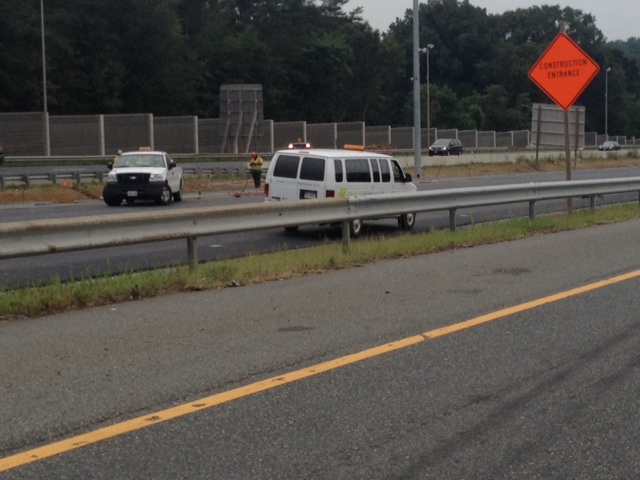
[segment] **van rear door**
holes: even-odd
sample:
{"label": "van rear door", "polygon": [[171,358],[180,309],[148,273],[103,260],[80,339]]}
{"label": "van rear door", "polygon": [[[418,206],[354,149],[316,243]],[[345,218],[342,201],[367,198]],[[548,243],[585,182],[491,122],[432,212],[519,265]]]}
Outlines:
{"label": "van rear door", "polygon": [[268,184],[268,200],[280,200],[295,199],[297,190],[297,179],[301,156],[294,154],[281,154],[275,156],[270,165],[266,180]]}
{"label": "van rear door", "polygon": [[273,161],[266,179],[269,185],[268,200],[292,200],[318,198],[325,198],[325,181],[326,159],[321,157],[307,156],[300,154],[279,154]]}
{"label": "van rear door", "polygon": [[326,159],[321,157],[303,156],[299,176],[299,181],[298,198],[303,199],[326,198],[326,193],[325,175],[326,173]]}

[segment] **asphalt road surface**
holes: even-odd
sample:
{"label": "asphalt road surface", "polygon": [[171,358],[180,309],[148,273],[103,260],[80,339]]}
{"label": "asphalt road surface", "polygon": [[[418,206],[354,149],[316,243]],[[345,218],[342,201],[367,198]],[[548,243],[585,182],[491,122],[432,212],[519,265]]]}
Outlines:
{"label": "asphalt road surface", "polygon": [[382,262],[348,270],[259,285],[177,295],[0,324],[0,479],[525,479],[640,479],[640,392],[639,357],[640,220],[517,241]]}

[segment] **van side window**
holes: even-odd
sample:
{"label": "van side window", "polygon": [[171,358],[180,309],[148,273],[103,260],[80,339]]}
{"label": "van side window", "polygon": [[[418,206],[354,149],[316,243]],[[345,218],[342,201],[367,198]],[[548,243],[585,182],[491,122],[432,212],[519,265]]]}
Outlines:
{"label": "van side window", "polygon": [[338,183],[342,183],[344,180],[344,178],[342,160],[339,159],[335,159],[334,162],[335,178],[335,182]]}
{"label": "van side window", "polygon": [[378,159],[373,158],[369,160],[371,164],[371,169],[373,173],[373,182],[378,183],[380,182],[380,171],[378,161]]}
{"label": "van side window", "polygon": [[280,155],[277,159],[275,167],[274,166],[273,176],[276,177],[290,178],[295,179],[297,175],[300,158],[299,156],[289,155]]}
{"label": "van side window", "polygon": [[389,163],[387,159],[379,159],[381,173],[381,177],[382,181],[383,182],[387,183],[391,181],[391,177]]}
{"label": "van side window", "polygon": [[403,173],[402,169],[396,160],[392,160],[392,165],[394,177],[394,181],[397,182],[401,183],[405,181],[404,173]]}
{"label": "van side window", "polygon": [[369,167],[369,161],[366,159],[345,159],[345,166],[347,182],[364,183],[371,183],[371,175]]}
{"label": "van side window", "polygon": [[325,158],[303,157],[302,164],[300,172],[300,179],[302,180],[323,181],[325,176]]}

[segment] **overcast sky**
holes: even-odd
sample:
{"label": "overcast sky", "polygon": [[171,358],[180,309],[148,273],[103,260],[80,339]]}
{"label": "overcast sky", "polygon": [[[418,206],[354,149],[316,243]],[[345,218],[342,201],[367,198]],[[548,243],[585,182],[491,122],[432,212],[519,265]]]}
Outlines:
{"label": "overcast sky", "polygon": [[[524,0],[469,0],[472,5],[486,9],[489,14],[501,13],[508,10],[546,4],[551,5],[560,5],[562,9],[567,6],[594,15],[596,26],[609,40],[626,40],[631,37],[640,37],[640,24],[637,19],[640,11],[640,0],[582,0],[537,2]],[[363,18],[375,29],[386,32],[390,24],[394,22],[396,18],[404,18],[404,14],[407,9],[413,10],[413,0],[350,0],[343,9],[348,12],[359,6],[363,7]],[[425,4],[425,0],[420,1]]]}

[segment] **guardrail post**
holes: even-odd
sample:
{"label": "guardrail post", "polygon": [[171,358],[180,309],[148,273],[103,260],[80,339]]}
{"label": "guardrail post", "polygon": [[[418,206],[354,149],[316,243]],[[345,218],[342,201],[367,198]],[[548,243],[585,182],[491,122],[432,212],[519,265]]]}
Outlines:
{"label": "guardrail post", "polygon": [[593,213],[595,210],[595,202],[596,196],[594,195],[590,195],[590,211]]}
{"label": "guardrail post", "polygon": [[534,220],[535,218],[535,201],[530,201],[529,204],[529,216],[530,220]]}
{"label": "guardrail post", "polygon": [[75,171],[74,174],[74,178],[77,185],[80,185],[81,183],[81,172],[79,171]]}
{"label": "guardrail post", "polygon": [[22,180],[26,188],[30,188],[31,185],[29,176],[28,174],[24,174],[20,177],[22,177]]}
{"label": "guardrail post", "polygon": [[189,268],[193,271],[196,267],[198,262],[197,253],[197,237],[190,236],[192,237],[187,237],[188,256]]}
{"label": "guardrail post", "polygon": [[350,252],[350,222],[348,221],[343,221],[342,224],[342,242],[343,250],[346,254]]}
{"label": "guardrail post", "polygon": [[0,175],[0,187],[4,189],[6,186],[5,180],[5,176],[1,174]]}
{"label": "guardrail post", "polygon": [[57,172],[54,171],[49,174],[50,181],[53,185],[57,185]]}
{"label": "guardrail post", "polygon": [[456,221],[456,210],[457,209],[453,208],[449,210],[450,231],[456,231],[456,226],[457,228]]}

